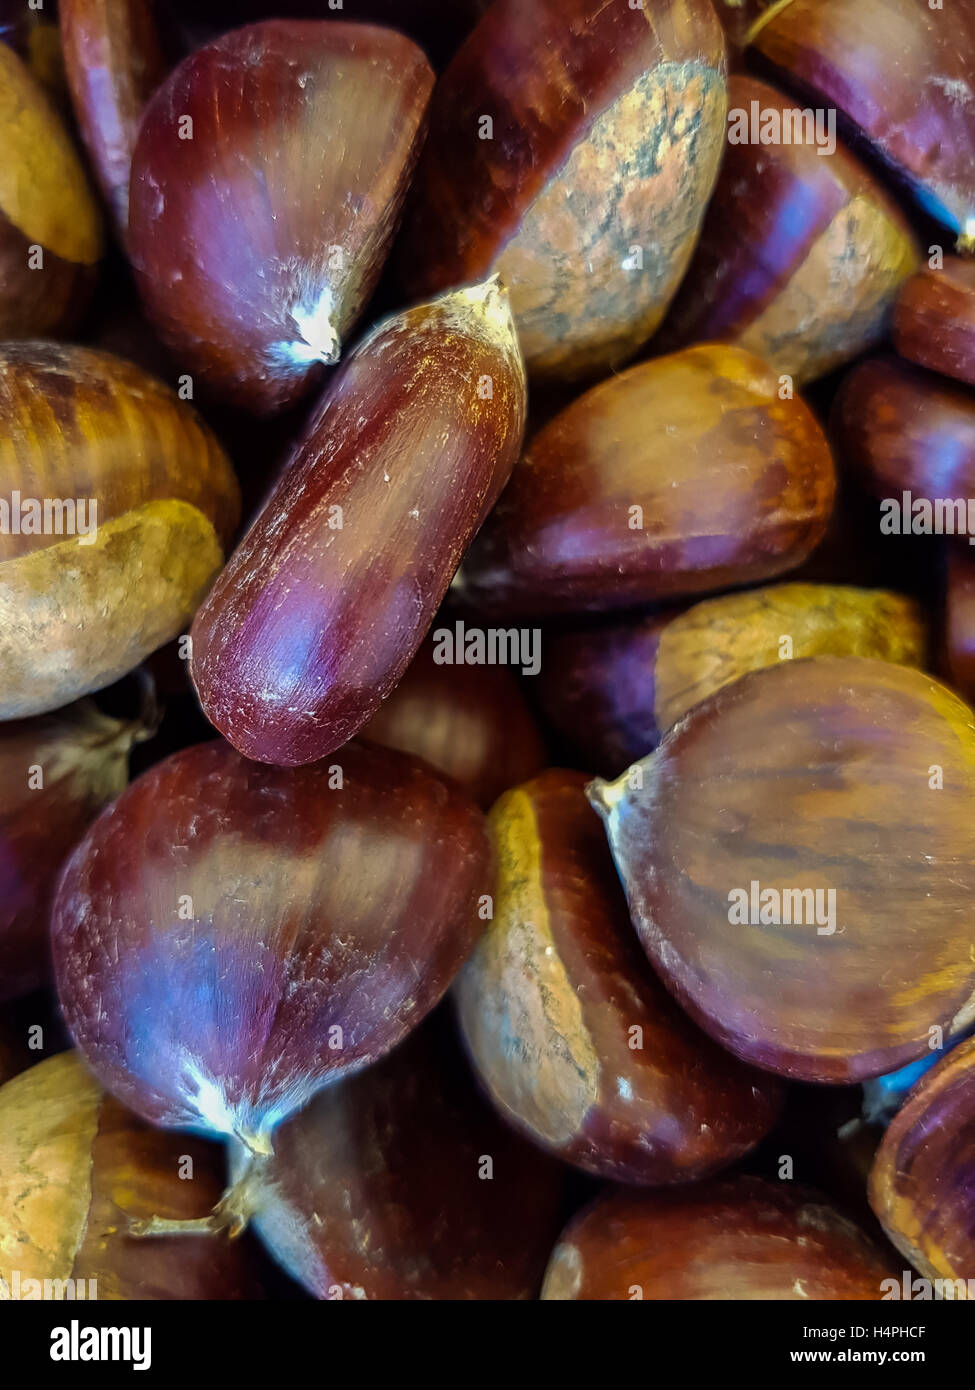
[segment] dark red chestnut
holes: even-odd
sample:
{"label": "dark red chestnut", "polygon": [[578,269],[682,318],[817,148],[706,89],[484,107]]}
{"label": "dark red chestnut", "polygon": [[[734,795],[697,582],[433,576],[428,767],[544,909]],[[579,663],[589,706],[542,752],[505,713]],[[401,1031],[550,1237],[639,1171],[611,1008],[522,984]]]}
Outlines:
{"label": "dark red chestnut", "polygon": [[741,1176],[677,1192],[636,1194],[619,1190],[598,1199],[568,1226],[553,1254],[542,1291],[543,1300],[880,1300],[883,1282],[896,1272],[888,1256],[812,1189]]}
{"label": "dark red chestnut", "polygon": [[406,311],[382,323],[361,343],[323,398],[281,479],[204,603],[194,622],[192,672],[207,717],[246,756],[288,766],[323,758],[360,730],[403,676],[434,617],[465,549],[507,480],[522,440],[526,380],[505,292],[492,280]]}
{"label": "dark red chestnut", "polygon": [[551,770],[499,799],[489,818],[498,869],[493,918],[454,987],[463,1036],[478,1075],[503,1116],[535,1142],[598,1176],[637,1184],[685,1182],[708,1176],[742,1156],[762,1138],[777,1117],[782,1088],[770,1078],[742,1065],[700,1032],[671,1000],[639,951],[599,821],[586,801],[584,774]]}
{"label": "dark red chestnut", "polygon": [[752,672],[693,709],[645,762],[637,763],[615,783],[595,782],[589,794],[601,813],[641,942],[667,985],[696,1021],[738,1056],[778,1073],[805,1081],[852,1082],[890,1072],[926,1054],[932,1027],[951,1037],[975,1022],[975,956],[971,950],[975,857],[975,716],[951,691],[920,672],[888,662],[826,656]]}
{"label": "dark red chestnut", "polygon": [[708,344],[635,366],[595,387],[556,416],[532,440],[498,506],[464,562],[465,593],[474,602],[499,611],[546,613],[618,608],[768,579],[799,564],[822,538],[834,500],[834,469],[827,443],[812,413],[765,363],[739,348]]}
{"label": "dark red chestnut", "polygon": [[329,1300],[524,1299],[537,1297],[547,1260],[561,1224],[565,1182],[561,1167],[518,1139],[485,1105],[442,1019],[423,1027],[389,1058],[356,1077],[329,1087],[276,1133],[274,1156],[253,1168],[238,1145],[233,1146],[230,1171],[244,1180],[226,1201],[239,1200],[265,1245],[284,1267],[316,1297]]}
{"label": "dark red chestnut", "polygon": [[477,937],[479,896],[490,892],[489,848],[482,815],[453,784],[414,759],[379,747],[349,745],[333,763],[287,771],[249,762],[219,740],[175,754],[143,775],[94,823],[65,868],[52,915],[53,947],[59,994],[73,1036],[106,1087],[149,1121],[238,1137],[251,1150],[268,1153],[272,1129],[328,1082],[383,1055],[410,1031],[440,999]]}
{"label": "dark red chestnut", "polygon": [[926,268],[910,279],[902,290],[896,305],[893,324],[894,343],[899,354],[925,367],[975,386],[975,259],[948,256],[940,268]]}
{"label": "dark red chestnut", "polygon": [[171,349],[219,395],[253,412],[272,413],[295,401],[318,381],[322,365],[337,362],[346,334],[359,316],[379,277],[409,179],[433,75],[420,49],[394,30],[325,21],[272,21],[233,31],[200,48],[178,66],[152,99],[142,121],[132,163],[129,251],[146,307]]}
{"label": "dark red chestnut", "polygon": [[877,179],[822,126],[795,143],[759,144],[736,140],[736,123],[748,129],[771,120],[790,132],[795,100],[748,76],[735,76],[729,82],[729,143],[693,259],[654,348],[665,351],[697,341],[725,341],[752,351],[801,383],[825,374],[876,344],[887,333],[896,294],[918,265],[918,252],[908,223]]}
{"label": "dark red chestnut", "polygon": [[529,371],[535,376],[573,379],[604,374],[631,356],[657,327],[686,267],[723,150],[725,113],[724,46],[720,27],[708,0],[612,0],[495,0],[439,81],[431,108],[431,127],[414,188],[399,255],[401,278],[414,298],[498,273],[508,286]]}

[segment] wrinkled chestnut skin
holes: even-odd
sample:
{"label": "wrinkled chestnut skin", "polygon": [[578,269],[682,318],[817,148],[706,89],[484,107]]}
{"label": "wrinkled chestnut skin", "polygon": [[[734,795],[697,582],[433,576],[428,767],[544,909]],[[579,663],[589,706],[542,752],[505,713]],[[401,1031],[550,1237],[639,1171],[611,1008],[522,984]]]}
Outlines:
{"label": "wrinkled chestnut skin", "polygon": [[[356,350],[323,398],[268,502],[231,558],[193,623],[192,675],[208,718],[247,757],[285,765],[304,764],[324,757],[359,731],[402,677],[434,617],[465,549],[505,484],[520,448],[525,417],[525,378],[506,296],[494,281],[402,312],[377,327]],[[478,388],[489,377],[493,394],[487,399]]]}
{"label": "wrinkled chestnut skin", "polygon": [[[824,157],[816,144],[739,145],[729,142],[694,257],[654,348],[666,352],[698,340],[737,343],[803,384],[830,371],[875,345],[887,332],[896,294],[918,265],[918,251],[908,223],[880,183],[839,142],[833,154]],[[749,112],[754,101],[761,112],[795,110],[796,101],[749,76],[733,76],[729,83],[729,108]]]}
{"label": "wrinkled chestnut skin", "polygon": [[[720,27],[708,0],[649,0],[640,8],[598,0],[495,0],[439,81],[431,107],[430,131],[419,166],[398,255],[401,278],[411,299],[498,273],[508,286],[530,375],[556,380],[598,377],[632,356],[658,325],[687,265],[723,149],[725,109],[724,48]],[[636,245],[643,260],[638,268],[626,268]],[[484,138],[483,116],[493,120],[492,137]]]}
{"label": "wrinkled chestnut skin", "polygon": [[946,590],[945,643],[951,681],[970,704],[975,703],[975,557],[970,550],[960,548],[948,551],[946,572],[947,581]]}
{"label": "wrinkled chestnut skin", "polygon": [[[459,1300],[529,1299],[537,1296],[547,1260],[564,1216],[565,1170],[524,1142],[498,1120],[481,1096],[442,1017],[425,1025],[388,1059],[324,1091],[277,1132],[273,1157],[248,1171],[248,1199],[254,1206],[253,1228],[285,1269],[319,1299]],[[247,1170],[249,1156],[234,1144],[231,1156],[232,1177]],[[482,1176],[486,1157],[494,1165],[491,1179]]]}
{"label": "wrinkled chestnut skin", "polygon": [[553,1254],[543,1286],[542,1300],[880,1300],[882,1281],[897,1273],[889,1257],[812,1189],[745,1176],[668,1193],[612,1192],[598,1199],[568,1226]]}
{"label": "wrinkled chestnut skin", "polygon": [[504,1118],[542,1147],[596,1175],[618,1181],[647,1184],[689,1182],[712,1174],[749,1151],[770,1128],[778,1113],[782,1088],[767,1076],[743,1066],[699,1031],[670,999],[638,948],[599,821],[586,801],[584,774],[552,769],[499,799],[489,818],[498,870],[493,919],[454,986],[462,1034],[478,1075]]}
{"label": "wrinkled chestnut skin", "polygon": [[429,641],[422,646],[398,686],[361,731],[362,738],[421,758],[453,778],[481,808],[488,810],[501,793],[540,771],[546,760],[543,740],[514,675],[501,667],[437,664]]}
{"label": "wrinkled chestnut skin", "polygon": [[[193,52],[169,77],[145,110],[133,157],[128,248],[146,309],[171,350],[222,399],[255,413],[272,414],[293,403],[319,382],[322,365],[338,361],[344,338],[364,307],[378,279],[409,180],[433,75],[420,49],[399,33],[370,26],[319,21],[270,21],[234,31]],[[180,138],[180,121],[193,119],[192,139]]]}
{"label": "wrinkled chestnut skin", "polygon": [[829,432],[837,452],[856,472],[864,487],[877,498],[902,500],[902,491],[930,500],[975,497],[975,395],[947,379],[892,358],[864,361],[846,376],[834,403]]}
{"label": "wrinkled chestnut skin", "polygon": [[910,279],[901,292],[895,308],[893,324],[894,343],[900,355],[922,366],[951,377],[969,385],[975,385],[975,260],[957,257],[946,257],[942,270],[927,268]]}
{"label": "wrinkled chestnut skin", "polygon": [[[975,1281],[975,1037],[956,1048],[917,1084],[885,1133],[871,1171],[869,1189],[871,1205],[891,1241],[925,1278]],[[975,1284],[957,1286],[955,1297],[970,1297]]]}
{"label": "wrinkled chestnut skin", "polygon": [[[655,967],[684,1008],[717,1040],[748,1061],[799,1080],[849,1083],[890,1072],[926,1054],[930,1026],[958,1034],[975,1019],[975,962],[970,951],[975,883],[975,717],[950,690],[909,667],[858,658],[818,657],[753,672],[694,708],[652,755],[613,784],[596,782],[589,793],[603,817],[637,931]],[[781,924],[741,921],[733,891],[750,895],[753,882],[763,891],[819,890],[823,899],[801,907],[805,923]],[[833,930],[825,916],[829,890],[835,890]]]}
{"label": "wrinkled chestnut skin", "polygon": [[490,881],[490,852],[482,815],[451,783],[414,759],[377,747],[349,745],[332,764],[287,771],[249,762],[220,741],[178,752],[143,775],[97,820],[66,865],[51,920],[58,990],[73,1037],[106,1087],[148,1120],[235,1134],[256,1150],[265,1150],[273,1126],[337,1076],[376,1059],[408,1033],[439,1000],[468,953],[478,933],[477,899]]}
{"label": "wrinkled chestnut skin", "polygon": [[97,178],[123,240],[128,226],[128,196],[131,158],[144,106],[166,75],[167,66],[159,41],[149,0],[59,0],[60,29],[66,70],[73,107]]}
{"label": "wrinkled chestnut skin", "polygon": [[975,104],[970,87],[975,56],[975,17],[966,5],[935,11],[926,0],[795,0],[770,12],[770,19],[753,34],[752,44],[778,70],[785,85],[801,89],[811,105],[833,106],[851,123],[873,153],[907,184],[920,206],[952,229],[963,232],[975,212]]}
{"label": "wrinkled chestnut skin", "polygon": [[4,151],[0,171],[0,341],[69,333],[79,321],[95,287],[98,266],[104,247],[102,220],[80,160],[60,117],[46,92],[12,48],[0,42],[0,147]]}
{"label": "wrinkled chestnut skin", "polygon": [[10,1285],[18,1270],[23,1293],[26,1279],[95,1280],[98,1300],[260,1299],[259,1254],[246,1239],[233,1244],[223,1237],[181,1237],[146,1241],[127,1233],[129,1221],[163,1213],[174,1220],[205,1214],[221,1194],[223,1161],[219,1148],[197,1137],[167,1134],[143,1123],[104,1093],[73,1051],[37,1064],[0,1089],[0,1276]]}
{"label": "wrinkled chestnut skin", "polygon": [[[662,737],[689,709],[749,671],[773,665],[783,659],[831,655],[872,657],[914,666],[923,666],[928,637],[920,606],[915,601],[890,592],[835,585],[788,583],[706,599],[681,612],[664,612],[624,624],[564,631],[545,636],[545,658],[536,688],[545,717],[582,753],[587,767],[613,777],[656,747]],[[791,652],[783,652],[783,636],[792,640]]]}
{"label": "wrinkled chestnut skin", "polygon": [[[50,517],[63,532],[35,534],[13,526],[0,536],[0,719],[18,718],[58,708],[125,675],[152,651],[182,631],[219,569],[240,516],[239,488],[225,453],[194,410],[145,372],[115,356],[85,348],[31,342],[0,345],[0,495],[12,508],[15,491],[26,501],[70,500],[76,533],[71,535],[64,510]],[[76,501],[85,502],[87,525],[92,519],[90,502],[97,503],[97,529],[85,536],[79,531]]]}
{"label": "wrinkled chestnut skin", "polygon": [[85,699],[54,714],[0,724],[0,1001],[24,994],[46,982],[51,976],[48,939],[49,916],[58,870],[96,814],[125,787],[128,777],[128,755],[134,743],[149,732],[141,723],[110,718]]}
{"label": "wrinkled chestnut skin", "polygon": [[779,378],[770,367],[739,348],[708,344],[641,364],[598,385],[562,411],[533,438],[499,504],[464,563],[465,594],[493,611],[545,614],[618,608],[764,580],[800,564],[824,535],[836,485],[830,452],[818,423],[801,399],[779,400]]}

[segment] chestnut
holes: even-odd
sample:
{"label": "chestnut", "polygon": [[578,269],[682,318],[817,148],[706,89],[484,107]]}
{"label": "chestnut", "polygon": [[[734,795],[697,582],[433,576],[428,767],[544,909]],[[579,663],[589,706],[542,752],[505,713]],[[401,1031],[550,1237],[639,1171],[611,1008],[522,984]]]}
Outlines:
{"label": "chestnut", "polygon": [[665,983],[696,1021],[732,1052],[753,1063],[797,1080],[850,1083],[891,1071],[926,1054],[932,1027],[951,1037],[975,1022],[975,957],[971,951],[972,894],[975,889],[975,716],[951,691],[915,669],[865,658],[824,656],[754,671],[693,708],[653,753],[612,784],[596,780],[589,795],[601,813],[641,941]]}
{"label": "chestnut", "polygon": [[613,777],[656,747],[665,733],[695,705],[748,672],[788,660],[826,654],[873,657],[922,667],[927,649],[926,625],[918,602],[895,593],[829,584],[786,583],[706,599],[680,611],[669,610],[626,623],[564,630],[546,635],[545,660],[537,686],[539,701],[547,718],[580,752],[587,767]]}
{"label": "chestnut", "polygon": [[249,1168],[246,1153],[235,1143],[231,1151],[231,1176],[245,1175],[246,1188],[231,1189],[268,1250],[312,1295],[325,1300],[491,1300],[536,1298],[548,1258],[564,1217],[565,1179],[562,1167],[526,1144],[499,1121],[479,1095],[442,1017],[425,1025],[388,1059],[324,1090],[276,1133],[274,1154],[260,1167]]}
{"label": "chestnut", "polygon": [[[733,142],[734,126],[694,256],[654,348],[667,351],[698,340],[731,342],[757,354],[801,384],[825,374],[873,346],[887,334],[896,294],[920,263],[910,225],[875,176],[841,145],[810,142],[759,145]],[[750,76],[735,75],[729,80],[729,112],[784,119],[784,113],[798,109],[794,100]]]}
{"label": "chestnut", "polygon": [[0,165],[0,341],[66,333],[76,326],[91,297],[104,247],[102,221],[84,170],[61,119],[44,90],[12,48],[0,42],[0,143],[4,152]]}
{"label": "chestnut", "polygon": [[769,579],[801,563],[824,535],[836,488],[832,459],[823,432],[806,404],[783,389],[775,370],[741,348],[705,344],[633,367],[591,389],[544,426],[530,443],[496,509],[464,561],[464,592],[470,601],[492,610],[541,614],[618,608]]}
{"label": "chestnut", "polygon": [[360,730],[398,683],[427,632],[466,547],[505,484],[520,448],[526,410],[524,370],[505,293],[495,280],[402,312],[383,322],[360,344],[322,398],[277,485],[197,614],[193,627],[192,675],[210,722],[246,757],[295,766],[323,758]]}
{"label": "chestnut", "polygon": [[360,731],[364,739],[417,756],[453,778],[482,809],[488,810],[502,792],[540,771],[546,761],[542,736],[515,677],[503,667],[437,663],[437,643],[424,642],[399,684]]}
{"label": "chestnut", "polygon": [[948,256],[939,268],[928,267],[912,277],[902,289],[894,311],[893,330],[894,344],[899,354],[922,366],[951,377],[969,385],[975,385],[975,259]]}
{"label": "chestnut", "polygon": [[141,123],[132,161],[128,248],[146,309],[170,348],[215,394],[243,408],[268,415],[293,403],[317,383],[324,364],[333,364],[378,280],[415,159],[433,74],[419,47],[395,31],[338,22],[280,20],[237,29],[205,45],[183,60],[150,100]]}
{"label": "chestnut", "polygon": [[73,1036],[106,1088],[149,1121],[238,1137],[252,1152],[268,1153],[274,1126],[337,1076],[377,1059],[405,1036],[441,998],[471,948],[481,924],[479,901],[490,892],[489,846],[482,815],[452,783],[413,758],[377,747],[348,745],[336,761],[288,771],[248,761],[219,740],[174,754],[142,775],[96,820],[64,868],[52,913],[52,940],[59,996]]}
{"label": "chestnut", "polygon": [[772,6],[754,25],[750,42],[787,85],[802,90],[808,103],[836,107],[877,159],[887,166],[912,192],[920,207],[957,232],[970,235],[975,224],[975,105],[969,92],[975,53],[975,17],[965,4],[944,11],[924,0],[792,0]]}
{"label": "chestnut", "polygon": [[210,430],[177,395],[129,363],[92,349],[31,342],[0,345],[0,572],[0,720],[52,710],[118,679],[184,627],[220,567],[239,518],[239,490],[227,458]]}
{"label": "chestnut", "polygon": [[946,604],[944,636],[948,669],[951,681],[970,704],[975,703],[975,555],[960,549],[949,551],[946,568]]}
{"label": "chestnut", "polygon": [[940,1297],[974,1298],[975,1294],[975,1190],[972,1179],[975,1160],[975,1037],[958,1046],[921,1079],[891,1123],[879,1147],[870,1176],[869,1191],[871,1204],[889,1239],[925,1278],[948,1283],[940,1289]]}
{"label": "chestnut", "polygon": [[509,288],[525,358],[532,376],[560,380],[604,375],[636,352],[657,327],[686,267],[723,150],[725,113],[724,46],[720,27],[709,0],[646,0],[638,6],[594,0],[495,0],[439,81],[431,106],[430,133],[420,161],[399,251],[400,280],[415,298],[498,273]]}
{"label": "chestnut", "polygon": [[168,1134],[141,1122],[103,1092],[73,1051],[36,1064],[0,1089],[0,1296],[15,1300],[49,1298],[131,1300],[249,1299],[262,1297],[258,1253],[246,1243],[192,1237],[145,1242],[129,1233],[130,1224],[156,1211],[188,1219],[212,1206],[221,1192],[222,1160],[218,1147],[193,1136]]}
{"label": "chestnut", "polygon": [[685,1191],[653,1193],[612,1192],[598,1199],[569,1224],[553,1254],[542,1291],[543,1300],[880,1300],[883,1281],[895,1273],[891,1259],[813,1189],[745,1176],[695,1186]]}
{"label": "chestnut", "polygon": [[551,769],[500,798],[489,817],[498,870],[493,918],[454,987],[463,1038],[479,1077],[504,1118],[548,1151],[598,1176],[633,1183],[687,1182],[708,1176],[742,1156],[762,1138],[777,1117],[782,1089],[773,1079],[742,1065],[698,1030],[669,997],[638,948],[599,821],[586,801],[584,774]]}
{"label": "chestnut", "polygon": [[158,717],[149,700],[140,716],[127,720],[111,717],[86,698],[56,713],[25,720],[0,723],[0,1001],[24,994],[46,983],[51,975],[48,940],[49,915],[59,868],[97,813],[124,788],[128,780],[128,757],[133,746],[152,735]]}

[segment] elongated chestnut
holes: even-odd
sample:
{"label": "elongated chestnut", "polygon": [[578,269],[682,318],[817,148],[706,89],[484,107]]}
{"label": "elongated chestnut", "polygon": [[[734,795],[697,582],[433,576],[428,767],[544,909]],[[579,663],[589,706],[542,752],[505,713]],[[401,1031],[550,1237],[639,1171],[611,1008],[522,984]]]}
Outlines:
{"label": "elongated chestnut", "polygon": [[799,564],[823,536],[832,505],[835,485],[832,459],[822,431],[809,409],[799,398],[782,398],[775,370],[740,348],[706,344],[635,366],[597,386],[562,411],[535,436],[496,509],[463,564],[464,584],[472,601],[505,611],[540,613],[610,609],[768,579]]}
{"label": "elongated chestnut", "polygon": [[234,746],[251,758],[293,766],[322,758],[360,730],[403,675],[426,633],[466,547],[507,480],[521,443],[526,408],[524,371],[506,295],[492,280],[395,315],[367,335],[324,396],[279,483],[223,572],[193,624],[193,678],[207,716]]}
{"label": "elongated chestnut", "polygon": [[413,296],[426,295],[497,272],[509,287],[525,358],[532,375],[559,379],[598,376],[632,356],[657,328],[688,261],[722,153],[725,111],[724,48],[720,27],[707,0],[650,0],[638,7],[595,0],[496,0],[444,73],[432,102],[430,134],[419,165],[400,251],[401,278]]}
{"label": "elongated chestnut", "polygon": [[176,753],[142,776],[94,823],[65,868],[51,918],[58,991],[71,1032],[105,1087],[150,1121],[238,1136],[252,1151],[269,1151],[271,1130],[327,1082],[384,1054],[413,1028],[441,997],[477,937],[477,897],[489,891],[489,849],[482,815],[453,784],[414,759],[379,747],[349,745],[335,763],[288,771],[250,762],[218,740]]}
{"label": "elongated chestnut", "polygon": [[895,1273],[891,1259],[816,1192],[796,1185],[741,1177],[665,1193],[614,1192],[599,1198],[569,1225],[552,1255],[541,1297],[546,1300],[880,1300],[882,1281]]}
{"label": "elongated chestnut", "polygon": [[870,1201],[890,1240],[926,1279],[952,1281],[951,1292],[942,1292],[942,1297],[975,1298],[975,1187],[972,1180],[975,1161],[975,1037],[956,1048],[918,1083],[889,1127],[879,1147],[870,1176]]}
{"label": "elongated chestnut", "polygon": [[19,339],[63,333],[74,327],[87,305],[96,282],[97,266],[103,252],[102,222],[85,173],[69,137],[46,92],[11,47],[0,42],[0,194],[0,339]]}
{"label": "elongated chestnut", "polygon": [[103,713],[88,699],[57,712],[27,720],[0,723],[0,1000],[24,994],[46,982],[51,976],[48,939],[50,908],[60,866],[99,811],[125,787],[128,779],[128,757],[133,745],[152,734],[155,720],[150,708],[139,718],[123,721]]}
{"label": "elongated chestnut", "polygon": [[695,705],[748,672],[786,660],[824,655],[873,657],[913,666],[923,666],[927,647],[926,626],[918,602],[891,592],[836,585],[785,583],[704,600],[684,610],[664,612],[625,624],[563,631],[545,636],[545,659],[537,686],[541,707],[554,726],[580,750],[588,767],[614,777],[630,763],[653,750],[672,726]]}
{"label": "elongated chestnut", "polygon": [[585,775],[552,769],[499,799],[489,818],[498,870],[493,919],[454,986],[463,1037],[479,1077],[503,1116],[528,1137],[556,1155],[606,1179],[639,1183],[685,1182],[708,1176],[742,1156],[762,1138],[777,1117],[782,1088],[771,1079],[741,1064],[700,1032],[670,999],[638,948],[599,821],[585,799]]}
{"label": "elongated chestnut", "polygon": [[729,142],[694,257],[654,348],[668,351],[695,341],[725,341],[747,349],[802,383],[823,375],[875,345],[887,333],[897,293],[918,266],[918,251],[908,223],[876,177],[840,144],[820,144],[820,131],[793,143],[759,144],[736,140],[736,125],[773,124],[790,131],[796,101],[750,76],[736,75],[729,80]]}
{"label": "elongated chestnut", "polygon": [[38,342],[0,346],[0,583],[0,720],[52,710],[118,679],[183,628],[218,571],[239,518],[239,490],[228,461],[212,433],[174,393],[129,363],[94,350]]}
{"label": "elongated chestnut", "polygon": [[750,42],[778,71],[785,82],[802,90],[811,104],[837,108],[877,157],[909,187],[920,206],[957,232],[970,234],[975,213],[975,102],[970,85],[975,52],[975,18],[965,5],[947,11],[932,7],[927,0],[790,0],[772,7],[754,26]]}
{"label": "elongated chestnut", "polygon": [[640,939],[662,978],[693,1018],[732,1052],[770,1070],[805,1081],[851,1082],[889,1072],[926,1054],[932,1026],[949,1036],[975,1021],[975,959],[970,951],[975,883],[975,716],[951,691],[920,672],[890,662],[827,656],[754,671],[691,710],[647,760],[636,764],[615,783],[594,782],[591,799],[602,815]]}
{"label": "elongated chestnut", "polygon": [[249,1299],[261,1297],[258,1254],[245,1242],[190,1237],[144,1242],[129,1234],[129,1224],[160,1210],[171,1218],[191,1218],[208,1210],[221,1194],[222,1164],[219,1148],[194,1136],[168,1134],[145,1124],[104,1093],[73,1051],[36,1064],[0,1089],[0,1287],[9,1299],[69,1298],[95,1300]]}
{"label": "elongated chestnut", "polygon": [[940,270],[928,267],[912,277],[902,289],[895,308],[893,324],[894,343],[899,354],[922,366],[956,379],[969,385],[975,385],[975,259],[948,256]]}
{"label": "elongated chestnut", "polygon": [[425,1025],[390,1057],[357,1076],[328,1088],[277,1131],[274,1156],[254,1168],[240,1145],[232,1145],[231,1174],[244,1182],[232,1191],[268,1249],[312,1294],[321,1299],[525,1299],[537,1296],[545,1266],[563,1218],[564,1169],[522,1141],[496,1118],[479,1094],[442,1017]]}
{"label": "elongated chestnut", "polygon": [[192,53],[168,78],[145,110],[133,158],[128,248],[146,308],[169,346],[219,396],[257,413],[273,413],[298,399],[319,381],[322,365],[337,362],[343,341],[373,291],[394,232],[415,157],[433,75],[419,47],[393,30],[325,21],[269,21],[228,33]]}
{"label": "elongated chestnut", "polygon": [[67,76],[73,107],[99,184],[113,215],[117,231],[124,241],[127,230],[130,169],[134,144],[145,104],[165,77],[167,68],[149,0],[59,0],[60,28]]}

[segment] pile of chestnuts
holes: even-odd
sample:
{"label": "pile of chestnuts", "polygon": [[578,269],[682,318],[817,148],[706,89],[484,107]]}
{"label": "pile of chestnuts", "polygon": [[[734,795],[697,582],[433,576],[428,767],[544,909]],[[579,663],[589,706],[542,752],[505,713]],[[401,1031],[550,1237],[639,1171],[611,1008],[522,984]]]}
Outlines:
{"label": "pile of chestnuts", "polygon": [[975,7],[918,0],[64,0],[0,2],[0,1295],[155,1300],[612,1300],[975,1298],[975,550]]}

